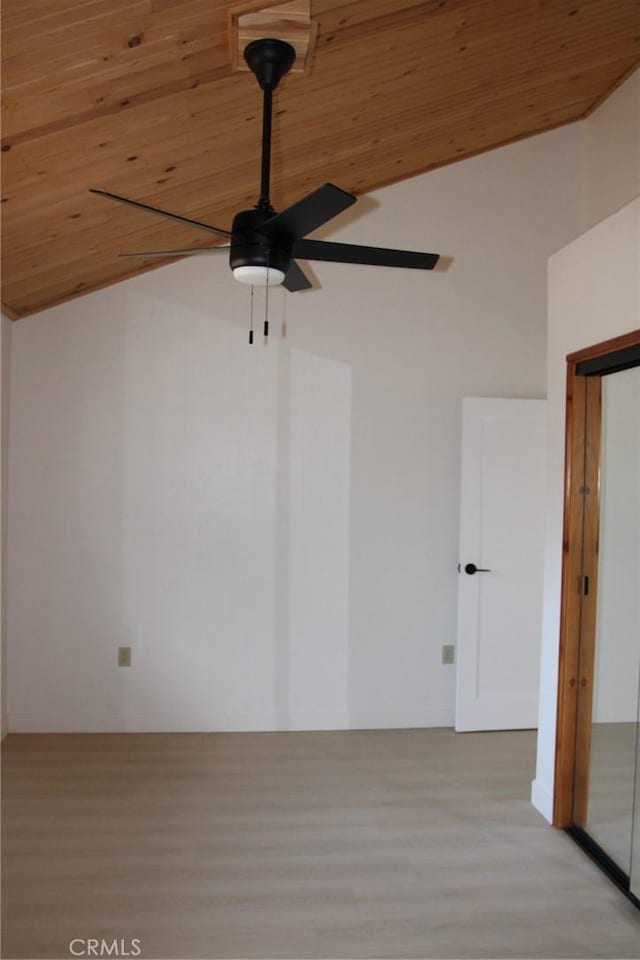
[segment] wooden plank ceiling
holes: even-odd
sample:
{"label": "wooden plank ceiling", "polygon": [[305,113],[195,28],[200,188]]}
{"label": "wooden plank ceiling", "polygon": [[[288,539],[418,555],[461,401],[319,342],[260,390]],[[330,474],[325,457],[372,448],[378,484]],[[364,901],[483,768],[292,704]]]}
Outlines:
{"label": "wooden plank ceiling", "polygon": [[[232,71],[229,44],[229,11],[243,0],[3,0],[2,301],[9,316],[18,317],[116,281],[151,266],[145,262],[117,259],[122,251],[208,244],[208,236],[88,194],[92,185],[228,228],[235,212],[256,202],[259,180],[261,96],[252,74]],[[585,116],[640,62],[640,0],[310,0],[317,36],[309,70],[285,78],[278,92],[274,138],[274,200],[280,208],[328,179],[357,194]]]}

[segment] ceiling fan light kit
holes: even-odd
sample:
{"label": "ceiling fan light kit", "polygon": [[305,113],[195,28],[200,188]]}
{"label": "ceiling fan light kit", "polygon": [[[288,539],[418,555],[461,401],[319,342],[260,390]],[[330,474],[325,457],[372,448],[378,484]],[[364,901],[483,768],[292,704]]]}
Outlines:
{"label": "ceiling fan light kit", "polygon": [[279,269],[256,265],[246,265],[233,268],[233,276],[238,282],[252,286],[277,286],[282,284],[286,276],[285,272]]}
{"label": "ceiling fan light kit", "polygon": [[440,256],[434,254],[305,239],[308,235],[356,202],[356,196],[328,182],[278,214],[270,201],[271,144],[273,92],[294,64],[296,55],[293,45],[273,37],[251,41],[244,50],[244,58],[263,92],[261,175],[260,196],[254,208],[236,213],[230,231],[172,213],[103,190],[91,189],[93,193],[213,234],[228,241],[227,245],[217,247],[143,252],[122,255],[146,258],[187,256],[228,252],[230,268],[236,280],[247,285],[269,287],[282,284],[290,293],[311,288],[312,284],[296,260],[301,259],[417,269],[433,269]]}

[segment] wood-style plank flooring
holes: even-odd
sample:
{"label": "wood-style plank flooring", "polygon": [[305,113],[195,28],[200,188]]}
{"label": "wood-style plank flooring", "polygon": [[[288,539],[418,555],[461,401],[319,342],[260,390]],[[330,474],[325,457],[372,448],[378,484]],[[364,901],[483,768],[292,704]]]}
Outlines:
{"label": "wood-style plank flooring", "polygon": [[9,735],[3,745],[3,958],[66,958],[73,937],[141,939],[142,958],[475,958],[640,957],[640,913],[617,891],[566,835],[549,827],[528,803],[536,743],[533,732],[457,735],[447,729],[305,733],[106,735]]}

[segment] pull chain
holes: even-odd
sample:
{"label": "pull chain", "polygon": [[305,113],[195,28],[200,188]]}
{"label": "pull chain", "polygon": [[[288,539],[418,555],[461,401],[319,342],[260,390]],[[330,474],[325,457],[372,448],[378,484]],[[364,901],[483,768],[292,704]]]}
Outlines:
{"label": "pull chain", "polygon": [[255,286],[251,285],[250,306],[250,321],[249,342],[250,346],[254,341],[254,334],[253,330],[254,320],[254,287]]}
{"label": "pull chain", "polygon": [[283,340],[287,335],[287,316],[286,311],[287,297],[285,293],[282,299],[282,322],[281,333]]}
{"label": "pull chain", "polygon": [[264,331],[264,341],[266,346],[268,341],[269,331],[269,263],[267,258],[267,281],[265,295],[265,308]]}

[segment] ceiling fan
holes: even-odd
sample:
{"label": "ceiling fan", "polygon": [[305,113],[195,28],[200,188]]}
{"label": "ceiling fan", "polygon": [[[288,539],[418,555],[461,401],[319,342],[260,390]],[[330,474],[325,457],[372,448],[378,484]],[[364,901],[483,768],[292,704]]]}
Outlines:
{"label": "ceiling fan", "polygon": [[288,43],[278,39],[266,38],[250,42],[243,53],[263,92],[263,117],[260,197],[255,207],[235,214],[231,231],[180,216],[104,190],[90,189],[93,193],[210,233],[227,240],[228,244],[209,248],[180,249],[131,253],[120,256],[163,258],[212,254],[228,249],[230,266],[235,279],[243,283],[268,287],[281,284],[291,293],[310,288],[312,284],[296,260],[300,259],[432,270],[440,256],[435,254],[306,239],[307,235],[356,202],[356,196],[330,183],[326,183],[280,213],[276,212],[270,202],[272,95],[282,77],[288,73],[295,60],[295,49]]}

